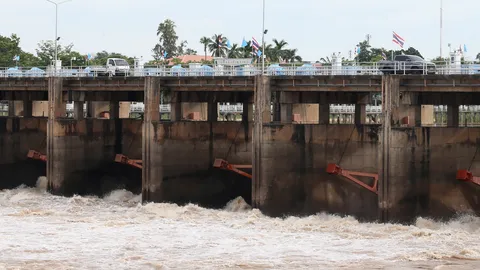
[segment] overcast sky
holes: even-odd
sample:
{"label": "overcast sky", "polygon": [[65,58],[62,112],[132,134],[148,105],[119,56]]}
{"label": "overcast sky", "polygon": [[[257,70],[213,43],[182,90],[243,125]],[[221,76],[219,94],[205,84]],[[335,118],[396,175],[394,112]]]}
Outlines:
{"label": "overcast sky", "polygon": [[[188,41],[190,46],[203,55],[203,47],[199,43],[200,37],[221,33],[229,38],[232,43],[241,43],[243,37],[250,39],[253,35],[260,43],[262,28],[262,0],[78,0],[74,0],[59,6],[59,35],[63,44],[73,43],[75,49],[84,54],[103,50],[119,52],[136,57],[143,56],[145,60],[151,59],[151,50],[157,41],[156,32],[159,23],[168,17],[177,24],[177,34],[180,39]],[[440,0],[266,0],[266,27],[269,31],[266,40],[270,42],[272,38],[285,39],[291,47],[299,49],[299,53],[305,60],[314,61],[339,51],[347,57],[349,50],[353,50],[356,44],[370,34],[372,47],[399,48],[392,41],[392,31],[395,31],[406,40],[405,46],[415,47],[427,58],[437,57],[440,52]],[[18,34],[21,38],[21,45],[24,50],[34,52],[38,42],[54,38],[55,16],[55,6],[44,0],[1,0],[0,17],[2,21],[0,35]],[[444,37],[443,48],[444,55],[448,54],[448,43],[457,48],[462,44],[467,44],[467,56],[473,56],[480,51],[480,36],[477,31],[480,20],[480,0],[444,0]]]}

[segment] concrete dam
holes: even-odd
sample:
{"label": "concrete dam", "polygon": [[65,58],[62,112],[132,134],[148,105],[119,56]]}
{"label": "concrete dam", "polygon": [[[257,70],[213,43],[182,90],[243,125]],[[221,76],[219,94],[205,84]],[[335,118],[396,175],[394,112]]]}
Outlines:
{"label": "concrete dam", "polygon": [[[419,216],[447,219],[459,214],[480,214],[480,136],[480,127],[461,122],[459,107],[463,105],[478,105],[480,98],[480,77],[476,75],[394,75],[270,76],[255,76],[183,77],[93,77],[0,78],[0,100],[8,102],[8,116],[0,117],[0,189],[13,188],[21,184],[33,186],[39,176],[47,176],[50,193],[66,196],[92,194],[101,196],[114,189],[123,188],[142,194],[142,202],[196,203],[208,207],[221,207],[239,195],[254,207],[271,216],[306,215],[324,212],[354,216],[363,220],[378,220],[386,222],[408,222]],[[330,104],[355,104],[352,122],[331,121]],[[434,126],[426,120],[425,105],[446,105],[446,125]],[[218,106],[226,102],[244,104],[241,119],[220,120]],[[144,102],[144,112],[141,118],[129,118],[128,102]],[[381,94],[381,112],[373,117],[366,112],[374,94]],[[160,112],[160,104],[169,104],[171,108],[167,118]],[[73,117],[66,114],[66,102],[74,102]]]}

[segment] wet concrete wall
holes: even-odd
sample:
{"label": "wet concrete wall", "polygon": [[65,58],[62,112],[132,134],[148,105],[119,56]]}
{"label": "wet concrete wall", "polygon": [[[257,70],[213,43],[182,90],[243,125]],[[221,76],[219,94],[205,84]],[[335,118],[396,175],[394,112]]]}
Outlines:
{"label": "wet concrete wall", "polygon": [[[124,153],[124,149],[130,149],[130,151],[138,151],[138,146],[132,144],[135,140],[135,129],[129,120],[117,119],[113,120],[105,119],[85,119],[77,121],[68,119],[55,121],[56,125],[54,139],[55,154],[46,158],[53,159],[56,176],[64,182],[56,182],[55,192],[64,195],[83,194],[103,195],[115,189],[124,188],[139,193],[141,186],[141,172],[128,166],[114,162],[115,154]],[[125,126],[128,131],[123,128]]]}
{"label": "wet concrete wall", "polygon": [[460,214],[480,214],[480,187],[473,184],[466,183],[456,180],[456,173],[458,169],[471,169],[474,175],[480,175],[480,158],[477,152],[480,142],[480,128],[440,128],[418,127],[416,128],[396,128],[392,129],[390,153],[390,174],[387,180],[388,188],[388,220],[392,221],[407,222],[411,221],[418,216],[426,216],[438,219],[447,219]]}
{"label": "wet concrete wall", "polygon": [[8,189],[17,187],[22,184],[29,186],[35,186],[38,176],[46,176],[46,170],[44,162],[28,159],[27,156],[29,149],[45,152],[46,142],[46,132],[47,118],[2,118],[0,120],[0,189]]}
{"label": "wet concrete wall", "polygon": [[163,122],[155,126],[155,143],[161,145],[162,153],[161,160],[156,161],[156,165],[161,167],[163,174],[163,179],[156,179],[157,185],[162,188],[150,190],[144,185],[144,193],[147,192],[151,201],[164,201],[182,204],[187,203],[197,203],[203,206],[212,207],[223,207],[230,200],[242,195],[247,202],[251,202],[251,180],[245,177],[231,172],[213,168],[215,158],[227,159],[231,164],[252,164],[251,145],[251,135],[252,125],[238,122]]}
{"label": "wet concrete wall", "polygon": [[[326,212],[353,215],[365,219],[377,219],[377,195],[342,177],[326,174],[327,163],[336,163],[349,170],[355,170],[375,173],[377,169],[377,157],[378,127],[372,126],[337,125],[291,125],[264,125],[262,132],[264,141],[261,146],[260,175],[260,182],[254,184],[254,204],[267,214],[275,216],[289,215],[305,215]],[[371,179],[364,179],[369,185],[373,184]]]}

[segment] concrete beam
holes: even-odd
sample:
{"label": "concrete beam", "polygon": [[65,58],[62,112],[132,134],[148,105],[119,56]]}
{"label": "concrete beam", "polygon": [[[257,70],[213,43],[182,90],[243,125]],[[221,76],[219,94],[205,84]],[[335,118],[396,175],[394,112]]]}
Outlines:
{"label": "concrete beam", "polygon": [[151,201],[160,202],[164,200],[162,192],[163,174],[163,149],[162,138],[163,134],[160,132],[163,128],[160,123],[160,113],[159,113],[161,82],[160,78],[156,77],[146,77],[145,85],[144,118],[142,129],[142,158],[143,162],[142,177],[142,201],[147,202]]}

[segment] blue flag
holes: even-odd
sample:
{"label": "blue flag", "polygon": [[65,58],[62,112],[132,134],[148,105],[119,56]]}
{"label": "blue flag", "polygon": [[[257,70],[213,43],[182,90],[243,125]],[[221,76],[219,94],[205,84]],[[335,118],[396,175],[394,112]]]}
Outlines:
{"label": "blue flag", "polygon": [[91,60],[92,58],[91,54],[89,53],[87,56],[87,60]]}
{"label": "blue flag", "polygon": [[163,55],[164,58],[166,58],[168,54],[166,51],[165,51]]}
{"label": "blue flag", "polygon": [[263,54],[262,53],[259,49],[257,52],[257,56],[259,57]]}
{"label": "blue flag", "polygon": [[464,45],[464,52],[467,52],[467,48],[465,44]]}
{"label": "blue flag", "polygon": [[357,47],[357,54],[360,54],[361,50],[360,47]]}
{"label": "blue flag", "polygon": [[248,44],[246,40],[245,39],[244,37],[242,43],[241,47],[243,48],[247,46]]}
{"label": "blue flag", "polygon": [[230,48],[231,48],[231,45],[230,40],[227,40],[227,47]]}

